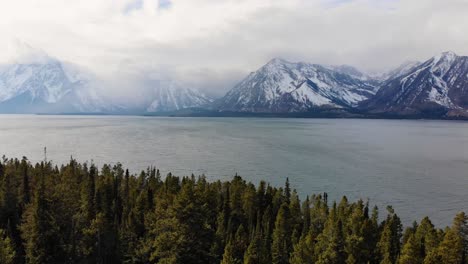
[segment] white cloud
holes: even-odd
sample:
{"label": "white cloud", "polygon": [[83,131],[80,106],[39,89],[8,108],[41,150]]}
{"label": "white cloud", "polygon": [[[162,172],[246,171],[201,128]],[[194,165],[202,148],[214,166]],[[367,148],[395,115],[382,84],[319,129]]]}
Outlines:
{"label": "white cloud", "polygon": [[[88,0],[73,1],[53,0],[16,0],[1,2],[0,7],[0,43],[7,43],[11,39],[20,39],[56,57],[83,65],[102,76],[115,79],[130,74],[138,76],[171,76],[196,87],[220,94],[227,89],[239,78],[260,66],[272,57],[280,56],[288,59],[330,64],[351,64],[366,70],[381,70],[398,64],[406,60],[422,60],[444,50],[452,50],[460,54],[468,55],[468,19],[468,1],[462,0],[244,0]],[[13,54],[0,44],[0,48],[7,51],[0,53],[0,61],[5,61]]]}

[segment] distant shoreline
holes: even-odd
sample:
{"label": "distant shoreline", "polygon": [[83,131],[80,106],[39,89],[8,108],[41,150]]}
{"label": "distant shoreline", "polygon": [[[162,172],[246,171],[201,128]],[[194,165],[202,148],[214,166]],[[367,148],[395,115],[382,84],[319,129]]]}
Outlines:
{"label": "distant shoreline", "polygon": [[0,113],[0,115],[43,115],[66,116],[134,116],[157,117],[221,117],[230,118],[234,117],[255,118],[290,118],[325,119],[372,119],[395,120],[445,120],[468,121],[468,117],[458,116],[453,116],[449,117],[445,116],[440,116],[428,114],[403,115],[395,114],[374,114],[354,112],[327,112],[323,111],[319,112],[308,112],[286,113],[272,113],[234,112],[225,111],[221,112],[217,111],[211,111],[189,112],[177,111],[175,112],[145,113]]}

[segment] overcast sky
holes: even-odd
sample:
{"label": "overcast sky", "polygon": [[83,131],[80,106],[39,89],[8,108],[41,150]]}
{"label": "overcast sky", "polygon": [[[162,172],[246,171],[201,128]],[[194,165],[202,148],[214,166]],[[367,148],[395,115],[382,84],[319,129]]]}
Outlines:
{"label": "overcast sky", "polygon": [[54,0],[5,0],[0,3],[0,62],[6,62],[16,55],[16,50],[7,44],[15,40],[20,40],[57,58],[85,66],[103,78],[123,78],[129,76],[154,79],[171,77],[185,84],[216,95],[222,93],[245,75],[261,66],[273,57],[281,57],[288,60],[328,64],[350,64],[367,71],[378,71],[390,68],[408,60],[423,60],[443,51],[450,50],[462,55],[468,55],[468,0],[82,0],[76,1]]}

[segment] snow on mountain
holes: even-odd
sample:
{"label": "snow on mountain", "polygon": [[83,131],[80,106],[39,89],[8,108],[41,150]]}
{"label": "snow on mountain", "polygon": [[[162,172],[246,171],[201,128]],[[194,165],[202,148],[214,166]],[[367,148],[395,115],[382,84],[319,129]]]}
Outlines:
{"label": "snow on mountain", "polygon": [[[0,65],[0,113],[59,113],[98,112],[115,113],[168,112],[194,107],[204,107],[222,111],[283,113],[294,112],[305,112],[317,109],[356,109],[373,113],[387,113],[403,115],[434,114],[441,116],[468,116],[468,56],[459,56],[452,52],[444,52],[422,63],[416,62],[408,62],[393,70],[375,77],[364,73],[349,65],[325,66],[301,62],[295,63],[276,58],[250,74],[223,97],[214,102],[198,91],[184,87],[172,80],[146,80],[144,76],[141,84],[146,92],[139,92],[143,100],[128,104],[115,102],[99,88],[108,86],[87,70],[70,63],[63,62],[48,56],[45,52],[36,50],[25,44],[18,44],[19,56],[4,65]],[[130,102],[129,97],[124,96],[125,100]],[[131,85],[136,84],[130,80]]]}
{"label": "snow on mountain", "polygon": [[35,56],[23,57],[9,64],[3,66],[0,70],[0,111],[5,112],[82,112],[100,112],[106,110],[106,105],[98,94],[96,90],[92,88],[92,75],[83,71],[73,64],[65,63],[42,54]]}
{"label": "snow on mountain", "polygon": [[[14,41],[11,46],[9,53],[14,54],[9,63],[0,66],[0,112],[17,113],[78,113],[82,112],[131,113],[153,112],[178,110],[183,108],[199,106],[211,102],[206,96],[194,90],[183,88],[172,81],[158,81],[158,85],[154,85],[150,77],[143,75],[134,80],[132,75],[129,81],[124,86],[138,86],[138,91],[134,94],[123,93],[117,94],[109,93],[116,84],[111,81],[99,78],[87,70],[75,64],[61,61],[51,57],[41,50],[36,49],[21,41]],[[138,100],[138,96],[144,95],[144,100]],[[152,91],[147,95],[149,83]],[[119,77],[125,82],[127,77]],[[117,93],[123,88],[119,86]]]}
{"label": "snow on mountain", "polygon": [[173,81],[160,81],[153,89],[152,101],[146,109],[147,112],[162,112],[173,111],[193,107],[197,107],[205,105],[211,102],[211,100],[203,94],[193,89],[182,87]]}
{"label": "snow on mountain", "polygon": [[356,68],[352,66],[348,65],[339,65],[337,66],[333,65],[327,67],[330,68],[330,69],[340,73],[348,75],[356,79],[359,79],[364,81],[373,79],[372,77],[360,71]]}
{"label": "snow on mountain", "polygon": [[396,68],[382,74],[377,75],[376,78],[383,81],[391,79],[396,78],[409,72],[414,68],[421,64],[420,62],[414,61],[407,61],[402,64]]}
{"label": "snow on mountain", "polygon": [[257,112],[296,112],[307,111],[312,108],[347,108],[355,106],[360,102],[369,98],[374,95],[376,91],[375,82],[369,81],[362,73],[348,66],[334,67],[300,62],[296,63],[289,62],[282,59],[275,58],[255,72],[250,74],[223,97],[215,102],[215,107],[221,110],[228,111]]}
{"label": "snow on mountain", "polygon": [[461,110],[466,112],[468,108],[468,57],[464,56],[459,56],[452,52],[444,52],[424,62],[413,67],[399,75],[396,75],[384,82],[379,91],[374,98],[362,103],[363,107],[370,109],[375,112],[389,112],[402,114],[406,114],[436,111]]}
{"label": "snow on mountain", "polygon": [[45,64],[15,64],[5,68],[0,74],[1,82],[2,85],[0,89],[0,101],[5,101],[29,91],[32,101],[37,100],[42,100],[48,103],[55,103],[67,93],[71,91],[71,84],[68,80],[59,62],[52,60]]}

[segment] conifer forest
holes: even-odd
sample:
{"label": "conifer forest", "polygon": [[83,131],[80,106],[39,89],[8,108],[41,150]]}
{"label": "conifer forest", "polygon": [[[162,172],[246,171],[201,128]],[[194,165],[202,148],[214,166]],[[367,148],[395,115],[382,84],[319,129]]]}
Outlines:
{"label": "conifer forest", "polygon": [[131,174],[119,163],[97,167],[91,163],[80,163],[73,159],[61,166],[45,161],[33,164],[25,156],[21,159],[9,159],[4,157],[0,161],[0,263],[175,263],[258,264],[263,263],[286,264],[314,263],[321,264],[359,263],[384,264],[462,264],[468,261],[468,216],[461,212],[455,215],[451,226],[444,228],[434,226],[429,218],[418,219],[409,227],[404,226],[393,207],[381,208],[371,207],[366,200],[350,201],[345,197],[338,201],[329,201],[326,193],[300,197],[286,178],[283,187],[272,186],[263,181],[256,184],[248,182],[236,175],[229,181],[209,181],[203,176],[178,177],[171,174],[163,175],[156,168],[150,167],[137,174]]}

